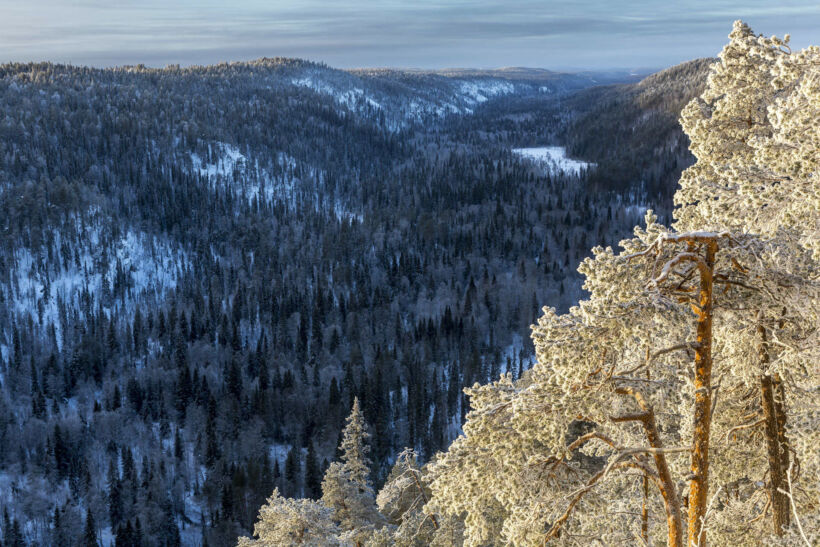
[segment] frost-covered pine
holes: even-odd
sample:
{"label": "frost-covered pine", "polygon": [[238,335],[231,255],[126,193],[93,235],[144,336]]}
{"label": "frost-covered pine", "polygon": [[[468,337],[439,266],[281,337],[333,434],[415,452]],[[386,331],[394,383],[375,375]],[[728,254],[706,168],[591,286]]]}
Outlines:
{"label": "frost-covered pine", "polygon": [[[817,301],[816,285],[777,267],[768,257],[786,251],[787,245],[741,233],[696,231],[679,233],[660,226],[650,212],[645,229],[635,229],[635,237],[622,242],[623,252],[598,248],[580,267],[590,296],[563,316],[547,309],[532,332],[538,362],[519,382],[505,376],[496,383],[470,389],[471,409],[462,435],[432,467],[432,498],[427,510],[453,515],[465,514],[465,544],[481,545],[500,537],[507,544],[535,544],[550,541],[571,546],[596,537],[624,543],[667,541],[667,545],[728,543],[715,523],[727,496],[749,498],[756,480],[766,472],[765,455],[754,442],[726,446],[724,438],[749,409],[750,390],[759,389],[760,367],[748,361],[748,342],[755,324],[739,322],[739,308],[773,310],[803,295],[810,303]],[[804,367],[811,348],[797,346],[778,354],[777,369],[805,381]],[[806,334],[795,331],[794,341]]]}
{"label": "frost-covered pine", "polygon": [[381,538],[374,537],[368,545],[423,546],[448,546],[461,544],[462,527],[459,519],[435,514],[427,511],[424,507],[429,500],[430,494],[428,483],[429,475],[418,465],[416,453],[412,449],[406,448],[398,456],[394,465],[377,497],[377,503],[380,511],[388,521]]}
{"label": "frost-covered pine", "polygon": [[[757,235],[767,246],[745,277],[759,280],[777,270],[781,278],[747,292],[744,303],[726,307],[721,321],[715,322],[716,338],[725,342],[721,350],[727,373],[722,388],[724,394],[746,393],[745,405],[726,406],[717,416],[715,435],[726,440],[726,448],[715,452],[716,474],[734,493],[729,513],[715,512],[709,535],[723,534],[724,542],[747,535],[792,534],[795,509],[809,517],[820,502],[817,484],[802,483],[790,498],[787,471],[798,464],[803,477],[820,475],[816,438],[807,443],[820,409],[818,315],[817,283],[820,272],[820,131],[820,51],[816,46],[792,53],[788,38],[756,36],[747,25],[737,22],[702,95],[682,112],[682,123],[698,161],[681,177],[681,188],[676,195],[676,228],[689,230],[699,227],[729,227]],[[774,298],[768,287],[794,287]],[[757,486],[767,484],[767,492]],[[748,524],[738,528],[741,519]]]}
{"label": "frost-covered pine", "polygon": [[338,539],[339,529],[331,518],[331,510],[322,503],[307,499],[297,499],[283,498],[276,488],[265,506],[260,509],[259,518],[254,528],[255,539],[244,537],[239,538],[238,547],[277,547],[285,545],[318,545],[329,546],[340,545]]}
{"label": "frost-covered pine", "polygon": [[743,231],[746,227],[742,217],[749,171],[754,151],[752,144],[755,139],[769,137],[772,128],[767,116],[767,106],[772,103],[774,92],[771,82],[771,69],[773,62],[768,56],[754,55],[750,53],[777,47],[778,43],[757,37],[745,23],[737,20],[729,36],[730,40],[719,55],[719,60],[712,68],[704,93],[686,106],[681,113],[681,124],[690,141],[690,149],[698,161],[681,175],[679,188],[674,197],[677,208],[674,213],[678,223],[675,227],[684,230],[730,230]]}
{"label": "frost-covered pine", "polygon": [[377,509],[373,490],[369,479],[370,461],[367,455],[370,448],[366,441],[369,437],[359,403],[356,397],[351,413],[347,418],[340,445],[342,462],[335,462],[330,465],[325,474],[322,483],[322,502],[332,510],[332,517],[342,530],[342,540],[360,546],[373,532],[384,524],[384,520]]}
{"label": "frost-covered pine", "polygon": [[397,456],[396,461],[387,477],[384,485],[378,494],[377,503],[379,510],[389,523],[395,525],[400,524],[405,515],[410,511],[420,510],[426,502],[428,497],[422,482],[422,473],[414,450],[407,448]]}
{"label": "frost-covered pine", "polygon": [[799,52],[790,51],[788,38],[756,36],[745,23],[737,21],[726,45],[713,66],[704,93],[685,107],[681,115],[681,123],[690,141],[690,149],[698,161],[683,172],[675,199],[675,228],[679,230],[730,230],[770,236],[780,231],[783,237],[790,236],[817,254],[820,250],[820,193],[818,178],[820,136],[816,121],[820,112],[820,70],[818,64],[820,49],[814,46]]}
{"label": "frost-covered pine", "polygon": [[364,490],[372,491],[369,478],[371,461],[367,455],[370,450],[368,443],[370,434],[367,429],[357,396],[354,400],[350,415],[346,419],[346,425],[343,431],[342,438],[340,445],[342,464],[342,469],[348,476],[350,480],[358,484]]}

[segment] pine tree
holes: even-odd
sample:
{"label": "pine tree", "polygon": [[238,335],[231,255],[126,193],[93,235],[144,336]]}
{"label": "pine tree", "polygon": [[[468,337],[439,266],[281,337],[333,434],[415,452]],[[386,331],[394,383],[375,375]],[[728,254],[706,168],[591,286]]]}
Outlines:
{"label": "pine tree", "polygon": [[[675,194],[677,229],[730,228],[756,234],[781,250],[758,257],[768,270],[787,270],[792,279],[815,278],[818,269],[820,222],[816,177],[820,138],[814,130],[820,109],[817,102],[820,96],[816,84],[817,48],[792,53],[785,38],[756,36],[748,26],[738,21],[712,70],[704,94],[685,108],[680,118],[698,161],[681,175],[681,189]],[[748,386],[750,373],[758,372],[758,409],[747,408],[718,416],[727,431],[745,424],[762,423],[767,452],[768,497],[772,506],[772,528],[775,534],[784,535],[790,523],[792,511],[787,474],[794,448],[787,436],[787,423],[793,419],[799,423],[806,420],[800,409],[810,408],[814,403],[804,397],[808,392],[798,387],[803,380],[783,365],[794,358],[784,346],[793,348],[810,343],[811,329],[803,328],[814,321],[809,299],[803,298],[767,306],[763,300],[753,297],[726,322],[717,325],[718,332],[725,328],[729,337],[746,333],[745,352],[748,365],[744,368],[743,390]]]}
{"label": "pine tree", "polygon": [[296,494],[299,492],[300,488],[301,466],[301,457],[297,448],[293,446],[288,452],[285,462],[285,471],[284,476],[287,482],[289,492]]}
{"label": "pine tree", "polygon": [[279,545],[313,545],[334,546],[341,545],[338,539],[339,529],[331,518],[331,512],[323,503],[304,499],[298,500],[283,498],[276,488],[268,501],[260,510],[259,517],[254,529],[255,540],[244,537],[239,538],[239,547],[265,547]]}
{"label": "pine tree", "polygon": [[370,461],[367,455],[370,449],[367,443],[369,436],[360,407],[358,398],[354,398],[352,409],[343,432],[340,446],[342,463],[333,462],[326,471],[322,483],[322,502],[332,510],[333,519],[345,533],[343,537],[360,546],[375,530],[383,525],[383,520],[376,507],[374,494],[369,480],[370,470]]}
{"label": "pine tree", "polygon": [[363,415],[361,411],[358,397],[355,397],[350,415],[346,418],[346,425],[342,433],[342,440],[340,444],[341,458],[343,462],[342,469],[349,477],[353,481],[360,485],[363,490],[369,488],[369,466],[371,462],[367,455],[371,449],[367,442],[370,436],[366,428]]}
{"label": "pine tree", "polygon": [[321,495],[321,473],[315,452],[314,443],[309,441],[305,465],[305,496],[311,499],[318,499]]}
{"label": "pine tree", "polygon": [[97,538],[97,534],[93,516],[91,510],[87,511],[85,526],[82,543],[83,547],[98,547],[99,544]]}

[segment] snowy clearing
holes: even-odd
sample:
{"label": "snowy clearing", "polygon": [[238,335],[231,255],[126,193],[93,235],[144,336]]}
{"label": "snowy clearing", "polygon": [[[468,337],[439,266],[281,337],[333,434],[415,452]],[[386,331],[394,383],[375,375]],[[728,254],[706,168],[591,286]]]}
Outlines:
{"label": "snowy clearing", "polygon": [[358,110],[360,106],[365,105],[372,109],[382,109],[381,104],[368,94],[362,89],[358,87],[342,91],[330,84],[325,82],[320,79],[315,80],[311,77],[304,77],[291,79],[292,84],[297,86],[310,88],[319,93],[332,96],[337,103],[343,105],[352,110]]}
{"label": "snowy clearing", "polygon": [[595,164],[573,159],[567,157],[565,148],[560,146],[549,146],[547,147],[519,148],[512,149],[513,153],[519,156],[544,165],[550,170],[554,172],[562,172],[578,175],[583,170],[593,167]]}

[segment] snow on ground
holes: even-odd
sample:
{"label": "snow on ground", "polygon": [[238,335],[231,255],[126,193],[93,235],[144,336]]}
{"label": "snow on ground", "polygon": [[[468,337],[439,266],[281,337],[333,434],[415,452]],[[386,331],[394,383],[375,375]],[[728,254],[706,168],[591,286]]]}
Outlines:
{"label": "snow on ground", "polygon": [[376,101],[365,93],[361,88],[353,88],[353,89],[340,93],[335,94],[336,101],[352,110],[356,110],[361,99],[370,107],[376,109],[381,109],[381,105]]}
{"label": "snow on ground", "polygon": [[[58,344],[61,339],[61,308],[85,310],[82,300],[86,294],[96,303],[113,286],[118,270],[124,274],[127,288],[123,298],[103,302],[104,308],[127,305],[140,295],[151,294],[159,297],[164,291],[175,287],[182,270],[189,261],[185,252],[156,237],[130,230],[109,245],[103,245],[99,226],[87,227],[83,239],[86,245],[78,251],[76,257],[43,262],[28,247],[15,250],[11,286],[0,286],[0,292],[4,292],[10,309],[19,314],[32,313],[40,324],[54,323]],[[54,248],[61,249],[61,234],[56,233]]]}
{"label": "snow on ground", "polygon": [[431,101],[418,98],[410,101],[407,105],[407,117],[420,120],[429,115],[433,115],[440,118],[453,114],[470,114],[474,112],[474,107],[486,102],[491,98],[510,94],[515,91],[515,87],[512,83],[505,81],[479,79],[457,82],[447,98],[439,101]]}
{"label": "snow on ground", "polygon": [[102,547],[112,547],[115,545],[115,541],[116,537],[112,530],[110,526],[101,529],[100,538]]}
{"label": "snow on ground", "polygon": [[645,214],[648,209],[647,205],[628,205],[624,207],[625,214],[636,216],[642,219],[645,215]]}
{"label": "snow on ground", "polygon": [[195,153],[190,154],[193,169],[208,180],[213,188],[228,187],[252,203],[255,198],[267,203],[275,201],[292,202],[294,190],[298,180],[293,173],[297,163],[294,158],[284,153],[279,153],[277,157],[278,166],[282,175],[274,176],[256,162],[249,159],[235,146],[222,142],[210,144],[211,154],[217,157],[212,163]]}
{"label": "snow on ground", "polygon": [[[406,118],[419,120],[430,114],[442,118],[451,114],[469,114],[473,112],[472,106],[487,102],[491,98],[510,94],[515,91],[515,86],[511,82],[500,80],[477,79],[464,81],[455,80],[444,97],[431,100],[417,96],[409,98],[404,110]],[[348,108],[353,111],[361,111],[367,109],[381,110],[382,106],[371,93],[359,87],[343,89],[318,77],[308,76],[290,79],[293,85],[309,88],[319,93],[333,97],[335,102]]]}
{"label": "snow on ground", "polygon": [[219,142],[214,144],[214,147],[220,156],[215,163],[209,163],[198,155],[194,153],[191,157],[194,167],[198,169],[201,175],[210,179],[215,179],[219,177],[231,177],[236,169],[244,169],[246,158],[237,147],[229,144]]}
{"label": "snow on ground", "polygon": [[[192,168],[208,181],[212,189],[228,189],[237,195],[245,198],[251,204],[256,200],[265,203],[282,203],[295,207],[297,190],[301,181],[294,173],[301,172],[303,177],[315,179],[320,186],[325,182],[325,172],[310,166],[301,165],[301,171],[295,158],[281,151],[276,157],[277,169],[269,165],[260,165],[259,161],[249,158],[236,147],[225,142],[216,142],[209,145],[209,156],[214,158],[211,162],[195,153],[190,154]],[[320,202],[320,194],[315,194],[316,211],[327,210],[340,221],[363,221],[363,215],[352,210],[339,200]]]}
{"label": "snow on ground", "polygon": [[522,370],[527,370],[531,368],[535,362],[535,354],[525,353],[523,336],[515,332],[512,336],[512,343],[502,352],[500,368],[502,373],[506,373],[515,371],[517,373],[519,360],[522,364]]}
{"label": "snow on ground", "polygon": [[327,95],[336,95],[336,89],[321,80],[315,80],[311,77],[304,77],[302,78],[295,78],[291,80],[291,84],[302,87],[306,87]]}
{"label": "snow on ground", "polygon": [[364,220],[363,214],[352,211],[338,200],[333,203],[333,211],[337,219],[341,222],[348,222],[357,221],[361,224]]}
{"label": "snow on ground", "polygon": [[514,92],[515,88],[513,84],[505,81],[483,80],[477,80],[473,81],[467,81],[462,83],[459,89],[460,93],[467,102],[478,103],[484,103],[490,98],[496,96],[510,94]]}
{"label": "snow on ground", "polygon": [[595,164],[573,159],[567,157],[565,148],[560,146],[549,146],[547,147],[519,148],[512,149],[512,152],[517,155],[543,165],[553,172],[564,172],[570,174],[578,175],[583,170],[593,167]]}
{"label": "snow on ground", "polygon": [[269,446],[269,453],[271,462],[278,462],[280,467],[280,471],[284,472],[284,467],[286,459],[288,454],[292,448],[292,445],[288,444],[281,444],[277,443]]}
{"label": "snow on ground", "polygon": [[381,104],[368,94],[362,89],[357,87],[344,91],[339,90],[332,85],[324,81],[307,76],[302,78],[295,78],[291,80],[292,84],[297,86],[310,88],[319,93],[332,96],[337,103],[345,106],[351,110],[358,110],[360,105],[364,104],[373,109],[381,109]]}

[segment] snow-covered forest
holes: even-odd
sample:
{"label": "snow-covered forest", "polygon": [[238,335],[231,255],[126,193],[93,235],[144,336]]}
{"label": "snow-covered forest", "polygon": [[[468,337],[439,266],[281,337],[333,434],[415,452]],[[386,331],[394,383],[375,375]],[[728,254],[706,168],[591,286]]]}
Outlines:
{"label": "snow-covered forest", "polygon": [[[319,499],[291,499],[276,489],[260,512],[253,538],[241,537],[238,545],[548,545],[817,545],[820,539],[820,228],[820,47],[792,51],[786,38],[756,36],[747,25],[737,22],[701,94],[683,107],[681,123],[697,161],[681,175],[671,225],[663,225],[651,210],[618,249],[596,245],[579,266],[586,295],[567,311],[546,306],[532,329],[536,360],[531,369],[501,373],[495,381],[465,389],[470,407],[460,435],[445,449],[430,457],[411,447],[398,454],[382,487],[374,490],[368,453],[380,432],[370,432],[356,398],[339,444],[340,458],[325,471]],[[522,150],[551,164],[560,161],[550,149]]]}
{"label": "snow-covered forest", "polygon": [[[554,301],[566,309],[580,294],[580,277],[572,270],[591,244],[616,241],[641,217],[632,203],[652,203],[653,196],[616,191],[586,196],[584,177],[519,157],[513,148],[560,144],[561,113],[555,101],[594,83],[587,77],[539,71],[508,75],[342,71],[286,58],[206,67],[92,69],[46,64],[0,66],[0,409],[0,512],[9,517],[0,527],[9,545],[228,545],[252,531],[258,510],[276,486],[286,496],[319,496],[323,471],[334,461],[344,418],[357,395],[374,437],[372,479],[380,486],[401,448],[412,445],[426,461],[458,435],[467,407],[461,387],[527,368],[534,354],[527,334],[541,301]],[[350,89],[380,104],[345,99]]]}
{"label": "snow-covered forest", "polygon": [[818,345],[818,182],[820,95],[817,48],[792,53],[786,40],[763,38],[739,23],[719,59],[694,60],[639,80],[627,74],[568,74],[537,70],[449,71],[336,70],[321,64],[281,58],[199,67],[93,69],[45,63],[0,66],[0,545],[166,546],[187,545],[427,545],[756,544],[811,545],[820,540]]}

